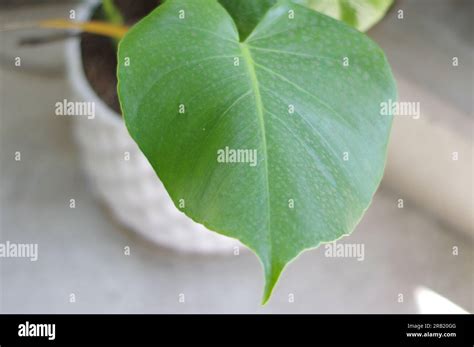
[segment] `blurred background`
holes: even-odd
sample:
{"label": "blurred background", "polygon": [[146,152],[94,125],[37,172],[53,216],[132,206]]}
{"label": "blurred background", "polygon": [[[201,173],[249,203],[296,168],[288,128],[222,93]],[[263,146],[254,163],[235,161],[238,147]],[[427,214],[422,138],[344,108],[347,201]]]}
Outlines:
{"label": "blurred background", "polygon": [[[65,45],[76,37],[35,45],[19,45],[22,40],[59,34],[52,31],[24,30],[0,32],[0,242],[37,243],[39,247],[38,262],[15,258],[0,258],[0,313],[11,313],[434,313],[474,311],[473,148],[473,111],[474,59],[473,28],[474,2],[467,0],[397,0],[385,18],[367,33],[386,51],[399,87],[400,101],[421,102],[421,118],[416,120],[409,117],[395,119],[385,178],[370,208],[353,234],[340,242],[365,244],[365,259],[324,257],[324,247],[304,253],[286,268],[269,304],[260,307],[263,280],[260,264],[254,255],[243,250],[236,255],[233,245],[219,255],[187,253],[158,245],[127,228],[96,195],[79,154],[79,146],[73,135],[73,118],[55,116],[55,103],[74,96],[65,58]],[[0,5],[0,25],[54,18],[66,18],[78,3],[73,1],[2,1]],[[15,66],[15,57],[21,57],[21,67]],[[75,198],[76,208],[70,208],[70,198]],[[15,161],[15,154],[20,151],[22,161]]]}

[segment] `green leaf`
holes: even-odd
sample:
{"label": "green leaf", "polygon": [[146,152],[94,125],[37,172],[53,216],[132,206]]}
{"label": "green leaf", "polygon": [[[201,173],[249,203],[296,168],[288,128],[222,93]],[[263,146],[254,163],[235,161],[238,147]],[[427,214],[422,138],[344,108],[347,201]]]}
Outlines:
{"label": "green leaf", "polygon": [[[244,42],[239,42],[239,36],[232,18],[216,0],[168,0],[130,30],[121,42],[119,49],[118,91],[126,123],[130,133],[149,160],[178,208],[194,220],[219,233],[238,239],[254,251],[262,262],[266,280],[264,303],[268,299],[285,265],[303,251],[351,233],[368,206],[382,177],[392,118],[380,115],[380,102],[396,98],[396,89],[390,69],[383,52],[365,35],[337,21],[289,1],[283,1],[271,9]],[[240,162],[219,162],[225,150],[241,150]],[[254,149],[258,155],[254,166],[250,159]],[[294,19],[289,19],[289,11],[294,11]]]}
{"label": "green leaf", "polygon": [[[345,22],[363,32],[369,29],[383,17],[394,0],[293,0],[294,2],[307,7],[334,18]],[[241,39],[245,39],[255,27],[268,10],[277,3],[277,0],[219,0],[234,19],[239,30]]]}
{"label": "green leaf", "polygon": [[325,14],[339,20],[341,20],[363,32],[365,32],[382,19],[393,2],[393,0],[294,0],[312,9]]}
{"label": "green leaf", "polygon": [[277,0],[218,0],[226,9],[233,18],[239,31],[240,37],[243,41],[253,30],[262,18],[265,13],[273,6],[276,4]]}

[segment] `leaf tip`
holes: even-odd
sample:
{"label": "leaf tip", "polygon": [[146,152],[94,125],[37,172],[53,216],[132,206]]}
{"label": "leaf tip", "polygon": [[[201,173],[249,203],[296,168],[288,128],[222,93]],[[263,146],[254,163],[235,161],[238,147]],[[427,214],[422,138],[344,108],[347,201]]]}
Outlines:
{"label": "leaf tip", "polygon": [[261,303],[262,306],[266,305],[271,297],[274,289],[283,270],[285,266],[278,263],[264,265],[265,277],[265,286]]}

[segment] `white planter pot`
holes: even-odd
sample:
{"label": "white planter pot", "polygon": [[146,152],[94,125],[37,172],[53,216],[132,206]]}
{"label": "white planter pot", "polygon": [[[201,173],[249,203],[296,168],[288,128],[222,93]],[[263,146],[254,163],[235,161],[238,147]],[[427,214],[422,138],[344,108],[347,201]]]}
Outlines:
{"label": "white planter pot", "polygon": [[[66,65],[68,77],[77,101],[95,102],[95,118],[75,117],[74,130],[80,150],[84,169],[99,197],[107,203],[117,220],[126,226],[158,244],[181,251],[203,253],[225,253],[232,254],[235,246],[242,246],[238,241],[215,233],[192,221],[176,208],[148,161],[130,136],[120,115],[107,106],[93,91],[84,73],[81,56],[79,39],[70,39],[66,46]],[[90,1],[78,8],[75,17],[80,21],[88,20],[96,2]],[[127,152],[130,159],[126,160]]]}

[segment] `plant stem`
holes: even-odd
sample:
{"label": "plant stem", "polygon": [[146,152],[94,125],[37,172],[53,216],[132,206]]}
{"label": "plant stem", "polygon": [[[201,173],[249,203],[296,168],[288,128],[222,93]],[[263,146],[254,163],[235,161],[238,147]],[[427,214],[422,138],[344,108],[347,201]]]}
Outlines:
{"label": "plant stem", "polygon": [[[123,26],[124,24],[124,19],[121,13],[117,7],[116,6],[114,0],[102,0],[102,8],[105,19],[111,23],[118,26]],[[120,39],[116,38],[113,39],[116,49],[120,40]]]}

